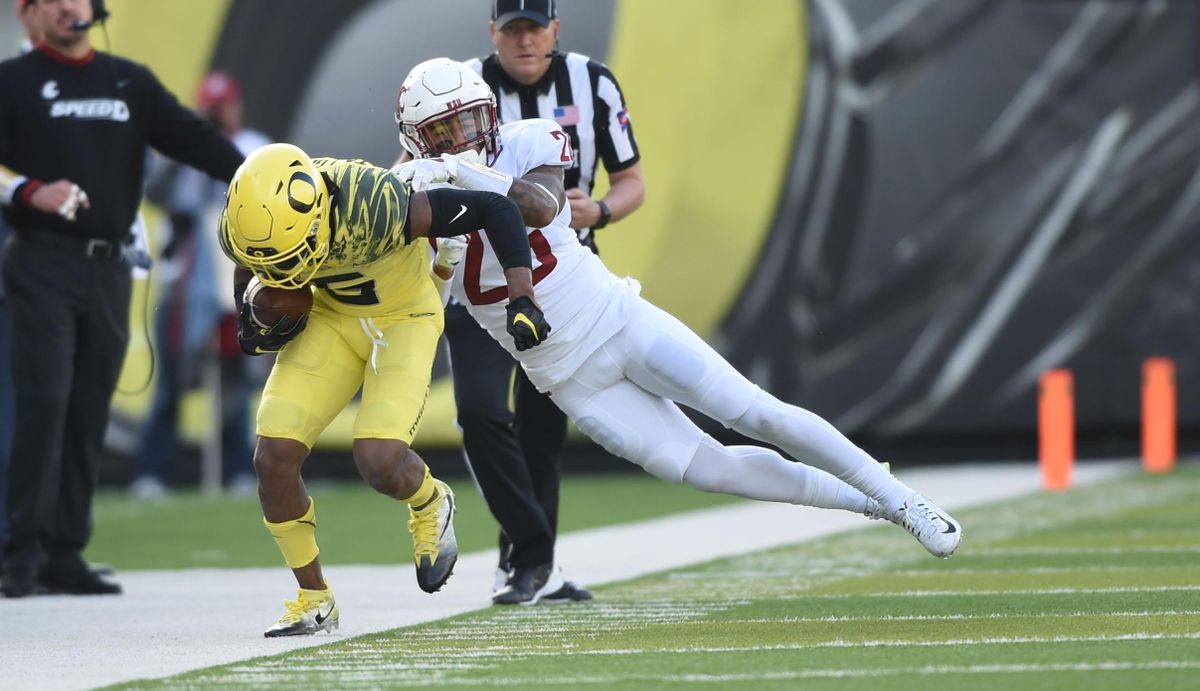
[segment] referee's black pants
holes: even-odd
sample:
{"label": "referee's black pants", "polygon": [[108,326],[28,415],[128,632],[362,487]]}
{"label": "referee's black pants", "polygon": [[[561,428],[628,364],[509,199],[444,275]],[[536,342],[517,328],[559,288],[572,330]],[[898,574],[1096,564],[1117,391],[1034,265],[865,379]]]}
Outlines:
{"label": "referee's black pants", "polygon": [[[567,431],[567,416],[546,396],[539,393],[506,350],[478,325],[463,306],[453,302],[446,310],[445,332],[450,349],[454,392],[467,462],[493,515],[500,525],[500,567],[533,566],[553,561],[559,499],[559,462]],[[515,416],[508,404],[514,366],[516,370],[515,392]]]}
{"label": "referee's black pants", "polygon": [[10,241],[5,252],[3,273],[10,318],[16,420],[8,480],[9,541],[4,552],[6,565],[78,564],[92,531],[92,499],[98,476],[98,458],[108,421],[110,404],[126,352],[131,284],[131,268],[122,257],[86,256],[84,243],[54,243],[18,236]]}

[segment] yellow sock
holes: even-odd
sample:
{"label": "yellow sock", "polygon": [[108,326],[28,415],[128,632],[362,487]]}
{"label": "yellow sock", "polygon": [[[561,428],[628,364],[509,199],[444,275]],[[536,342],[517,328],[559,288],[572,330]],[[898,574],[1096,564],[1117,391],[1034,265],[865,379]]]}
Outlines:
{"label": "yellow sock", "polygon": [[315,500],[311,499],[308,510],[299,518],[274,524],[264,518],[265,525],[276,541],[289,568],[297,569],[306,566],[316,559],[319,553],[315,537]]}
{"label": "yellow sock", "polygon": [[421,484],[415,493],[403,500],[407,504],[415,509],[423,508],[430,500],[433,496],[437,486],[427,465],[424,471],[424,476]]}
{"label": "yellow sock", "polygon": [[300,588],[299,591],[305,599],[322,599],[331,594],[331,590],[327,580],[323,580],[324,589],[317,590]]}

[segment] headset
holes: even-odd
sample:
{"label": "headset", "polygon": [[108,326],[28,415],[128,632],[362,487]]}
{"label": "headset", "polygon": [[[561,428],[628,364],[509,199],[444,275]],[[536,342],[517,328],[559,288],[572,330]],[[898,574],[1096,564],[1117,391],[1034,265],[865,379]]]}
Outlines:
{"label": "headset", "polygon": [[91,4],[93,13],[93,17],[91,21],[87,21],[79,20],[73,23],[71,27],[73,31],[85,31],[97,24],[103,25],[110,15],[106,8],[104,0],[91,0]]}

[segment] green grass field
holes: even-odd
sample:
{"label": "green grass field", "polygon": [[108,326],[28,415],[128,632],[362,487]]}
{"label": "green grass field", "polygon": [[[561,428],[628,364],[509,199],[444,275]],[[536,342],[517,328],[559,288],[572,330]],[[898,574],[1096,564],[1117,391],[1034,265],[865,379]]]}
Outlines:
{"label": "green grass field", "polygon": [[[122,570],[156,568],[282,566],[282,558],[265,528],[256,497],[210,497],[194,493],[179,493],[166,502],[137,502],[121,492],[106,492],[96,498],[95,531],[86,556],[91,561],[113,564]],[[342,484],[313,484],[308,487],[317,504],[322,563],[329,564],[391,564],[411,559],[411,546],[405,525],[408,516],[404,505],[379,495],[360,481]],[[560,530],[564,532],[633,521],[740,501],[735,497],[701,493],[689,488],[670,485],[644,473],[564,476],[561,488]],[[463,553],[495,547],[498,528],[473,484],[465,478],[451,483],[459,505],[455,526],[460,549]]]}
{"label": "green grass field", "polygon": [[909,537],[894,527],[882,525],[806,544],[716,562],[599,588],[595,604],[480,611],[432,624],[336,642],[321,647],[192,672],[145,687],[367,688],[413,686],[448,688],[671,688],[696,685],[706,688],[905,689],[1179,689],[1200,687],[1200,468],[1192,466],[1163,477],[1135,476],[1113,483],[958,512],[968,540],[953,560],[939,561],[916,553]]}

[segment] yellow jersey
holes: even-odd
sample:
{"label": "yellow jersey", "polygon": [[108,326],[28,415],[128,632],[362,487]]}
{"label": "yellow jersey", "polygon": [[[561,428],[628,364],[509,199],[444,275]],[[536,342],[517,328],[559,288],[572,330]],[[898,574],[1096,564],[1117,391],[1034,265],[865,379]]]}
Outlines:
{"label": "yellow jersey", "polygon": [[[404,233],[410,193],[407,186],[387,170],[360,160],[316,158],[314,164],[324,180],[329,196],[330,245],[328,255],[310,283],[315,284],[315,304],[346,315],[360,317],[406,313],[422,314],[441,311],[440,299],[430,277],[430,245],[422,238],[408,243]],[[222,213],[220,238],[226,255],[233,258],[227,245],[226,216]]]}

